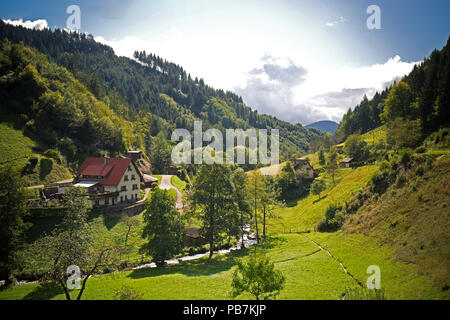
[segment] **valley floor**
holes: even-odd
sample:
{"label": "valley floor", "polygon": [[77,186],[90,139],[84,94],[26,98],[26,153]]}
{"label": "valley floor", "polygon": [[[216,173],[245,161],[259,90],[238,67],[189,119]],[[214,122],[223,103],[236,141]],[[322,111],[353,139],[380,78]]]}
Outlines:
{"label": "valley floor", "polygon": [[[281,270],[286,277],[286,285],[278,299],[341,299],[348,288],[357,287],[357,282],[345,272],[338,261],[342,262],[348,272],[364,284],[368,276],[365,271],[369,265],[378,265],[381,270],[381,283],[388,297],[394,299],[450,298],[441,291],[433,287],[431,280],[418,274],[415,266],[392,261],[390,257],[392,253],[388,248],[380,247],[375,238],[366,237],[359,234],[348,234],[338,232],[329,234],[315,233],[307,234],[308,239],[302,234],[280,234],[272,237],[263,245],[257,247],[257,254],[266,254],[275,264],[276,269]],[[236,251],[230,254],[216,256],[210,261],[206,258],[186,262],[161,268],[149,268],[103,275],[94,277],[88,281],[83,299],[112,299],[116,290],[126,285],[143,294],[145,299],[230,299],[231,276],[235,268],[235,259],[254,253],[254,247],[240,251]],[[0,290],[0,299],[66,299],[60,287],[50,284],[33,283],[15,286],[11,288]],[[312,239],[332,253],[333,257],[329,256],[327,252],[319,249]],[[252,297],[244,295],[238,298],[248,299]],[[75,297],[76,290],[72,293]]]}

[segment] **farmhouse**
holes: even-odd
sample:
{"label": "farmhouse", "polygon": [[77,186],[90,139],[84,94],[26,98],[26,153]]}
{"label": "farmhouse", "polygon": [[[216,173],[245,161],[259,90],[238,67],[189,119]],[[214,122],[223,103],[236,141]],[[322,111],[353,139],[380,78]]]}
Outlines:
{"label": "farmhouse", "polygon": [[140,199],[140,185],[143,180],[141,173],[133,161],[129,158],[101,158],[87,157],[77,172],[77,176],[74,183],[74,187],[83,187],[87,189],[92,206],[93,205],[99,206],[104,205],[113,205],[136,201]]}
{"label": "farmhouse", "polygon": [[312,180],[314,179],[314,172],[313,168],[307,159],[297,158],[296,159],[292,159],[291,162],[295,171],[304,169],[303,170],[306,172],[306,177],[304,178]]}
{"label": "farmhouse", "polygon": [[341,167],[346,168],[350,168],[352,164],[353,158],[347,157],[341,160]]}

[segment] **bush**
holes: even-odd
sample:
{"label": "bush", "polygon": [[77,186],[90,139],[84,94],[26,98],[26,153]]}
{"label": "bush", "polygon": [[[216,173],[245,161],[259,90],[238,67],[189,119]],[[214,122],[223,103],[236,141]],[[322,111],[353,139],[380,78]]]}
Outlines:
{"label": "bush", "polygon": [[33,156],[29,158],[27,164],[23,167],[22,172],[24,174],[32,173],[36,166],[38,162],[38,158]]}
{"label": "bush", "polygon": [[53,163],[52,159],[46,158],[41,158],[40,161],[40,178],[42,179],[50,173],[53,167]]}
{"label": "bush", "polygon": [[125,286],[120,289],[116,291],[114,296],[114,300],[143,300],[143,294],[141,293],[136,292],[136,291],[129,287],[128,287]]}
{"label": "bush", "polygon": [[405,175],[403,174],[399,174],[397,177],[396,181],[396,185],[397,187],[401,187],[405,184],[407,180]]}
{"label": "bush", "polygon": [[385,171],[381,171],[372,176],[370,183],[371,191],[375,193],[381,194],[385,192],[389,185],[388,173]]}
{"label": "bush", "polygon": [[326,232],[335,231],[339,229],[342,225],[345,219],[344,213],[341,211],[342,207],[335,204],[332,204],[327,207],[325,214],[325,219],[320,222],[317,226],[317,230],[320,232]]}
{"label": "bush", "polygon": [[424,153],[428,150],[423,146],[421,146],[415,149],[416,154],[417,153]]}
{"label": "bush", "polygon": [[45,151],[43,155],[46,156],[46,157],[55,160],[59,165],[61,162],[61,156],[59,152],[59,151],[53,149],[49,149]]}
{"label": "bush", "polygon": [[417,194],[417,199],[420,203],[421,202],[423,201],[423,197],[422,193],[418,193],[420,194]]}
{"label": "bush", "polygon": [[417,176],[422,176],[424,175],[424,171],[425,171],[423,167],[424,166],[420,166],[416,168],[415,173]]}
{"label": "bush", "polygon": [[400,159],[400,161],[403,166],[403,167],[407,167],[409,164],[411,160],[411,156],[413,153],[412,149],[408,148],[404,148],[399,151]]}

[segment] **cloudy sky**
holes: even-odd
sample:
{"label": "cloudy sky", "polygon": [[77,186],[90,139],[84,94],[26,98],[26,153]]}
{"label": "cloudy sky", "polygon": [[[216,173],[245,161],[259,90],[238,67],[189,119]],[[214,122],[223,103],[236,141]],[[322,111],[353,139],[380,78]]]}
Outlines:
{"label": "cloudy sky", "polygon": [[[369,96],[410,71],[414,64],[422,60],[435,48],[441,48],[448,39],[450,28],[450,1],[380,0],[299,0],[295,1],[265,0],[231,0],[215,1],[203,0],[181,1],[172,0],[158,1],[130,0],[94,1],[69,1],[63,0],[31,1],[2,1],[0,5],[0,18],[32,28],[66,28],[68,5],[77,4],[81,10],[81,32],[91,33],[97,40],[112,46],[118,55],[131,56],[134,50],[144,50],[155,53],[180,65],[194,76],[201,77],[212,86],[233,91],[242,96],[246,104],[262,113],[268,113],[293,123],[299,122],[304,125],[315,121],[328,119],[339,121],[346,110],[356,105],[365,94]],[[365,23],[370,15],[366,9],[371,5],[378,5],[381,13],[381,29],[370,30]]]}

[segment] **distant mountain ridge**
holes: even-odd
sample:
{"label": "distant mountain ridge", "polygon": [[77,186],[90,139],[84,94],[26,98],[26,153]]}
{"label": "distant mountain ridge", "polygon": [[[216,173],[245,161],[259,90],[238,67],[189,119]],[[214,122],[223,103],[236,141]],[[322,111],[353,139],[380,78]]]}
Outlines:
{"label": "distant mountain ridge", "polygon": [[318,121],[305,126],[305,128],[314,128],[324,132],[327,132],[333,135],[334,135],[335,132],[339,124],[333,121],[328,120],[324,120],[322,121]]}

